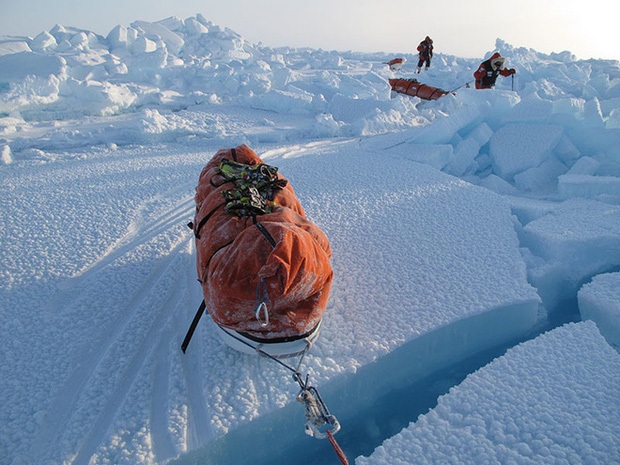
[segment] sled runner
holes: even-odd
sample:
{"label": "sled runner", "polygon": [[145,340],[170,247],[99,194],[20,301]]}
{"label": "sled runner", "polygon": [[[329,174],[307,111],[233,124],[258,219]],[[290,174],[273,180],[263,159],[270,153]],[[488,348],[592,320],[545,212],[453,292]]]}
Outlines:
{"label": "sled runner", "polygon": [[[309,221],[289,182],[272,166],[266,165],[250,147],[244,145],[231,149],[223,149],[217,152],[201,172],[195,196],[196,208],[194,220],[190,225],[195,235],[198,280],[202,287],[205,307],[213,320],[221,329],[221,338],[230,345],[245,352],[255,352],[247,348],[259,346],[268,353],[281,357],[295,355],[309,349],[318,335],[321,319],[326,307],[333,276],[330,244],[324,233],[313,223]],[[240,345],[239,339],[246,341]]]}
{"label": "sled runner", "polygon": [[233,349],[248,354],[256,354],[259,349],[276,358],[288,358],[302,355],[311,349],[313,344],[319,336],[321,321],[308,333],[298,337],[267,339],[262,339],[251,336],[246,333],[239,332],[219,325],[219,330],[218,335],[223,342]]}
{"label": "sled runner", "polygon": [[393,91],[415,97],[418,97],[425,100],[436,100],[441,97],[450,93],[450,92],[421,83],[415,79],[408,79],[401,78],[397,79],[389,79],[390,86]]}

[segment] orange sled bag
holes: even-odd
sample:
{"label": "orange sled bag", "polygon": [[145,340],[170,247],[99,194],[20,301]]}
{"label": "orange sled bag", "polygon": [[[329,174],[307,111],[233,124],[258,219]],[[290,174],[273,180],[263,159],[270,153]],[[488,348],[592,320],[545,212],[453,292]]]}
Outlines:
{"label": "orange sled bag", "polygon": [[406,79],[401,78],[397,79],[389,79],[389,83],[392,91],[408,95],[414,97],[418,97],[425,100],[436,100],[450,92],[445,91],[441,89],[426,85],[419,82],[415,79]]}
{"label": "orange sled bag", "polygon": [[309,221],[289,182],[277,172],[277,168],[264,164],[254,151],[245,144],[233,149],[220,149],[201,172],[195,196],[196,210],[192,227],[195,237],[198,279],[202,287],[205,307],[215,323],[227,334],[261,344],[285,342],[305,338],[317,331],[326,307],[333,276],[330,244],[325,234],[313,223]]}

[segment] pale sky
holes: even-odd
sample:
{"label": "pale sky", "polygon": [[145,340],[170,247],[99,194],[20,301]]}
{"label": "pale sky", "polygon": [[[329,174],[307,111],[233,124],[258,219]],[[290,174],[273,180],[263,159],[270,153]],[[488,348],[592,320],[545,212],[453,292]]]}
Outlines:
{"label": "pale sky", "polygon": [[198,13],[219,26],[231,28],[250,42],[273,46],[309,47],[343,51],[414,53],[418,43],[427,35],[433,38],[437,52],[471,58],[483,57],[485,53],[493,50],[497,37],[516,47],[530,48],[546,53],[568,50],[581,59],[595,58],[620,59],[620,21],[611,0],[436,0],[423,3],[407,0],[106,0],[0,0],[0,35],[34,36],[59,24],[86,29],[105,36],[117,24],[128,26],[135,20],[155,21],[174,16],[184,19]]}

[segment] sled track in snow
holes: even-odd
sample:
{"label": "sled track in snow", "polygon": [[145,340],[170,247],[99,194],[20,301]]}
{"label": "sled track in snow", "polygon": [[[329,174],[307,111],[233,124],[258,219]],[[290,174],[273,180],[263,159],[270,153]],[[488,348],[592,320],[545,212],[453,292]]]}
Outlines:
{"label": "sled track in snow", "polygon": [[145,213],[148,209],[148,204],[143,205],[137,213],[136,217],[130,225],[126,234],[114,244],[95,262],[89,265],[78,273],[72,280],[71,287],[81,284],[82,279],[90,279],[89,271],[99,271],[103,268],[109,265],[122,256],[135,249],[138,245],[146,243],[155,237],[168,229],[182,224],[185,219],[191,216],[191,210],[194,208],[193,197],[184,198],[180,204],[165,212],[150,223],[144,219]]}
{"label": "sled track in snow", "polygon": [[[114,421],[116,413],[127,396],[128,391],[136,380],[142,366],[156,348],[151,341],[159,341],[163,331],[166,327],[166,320],[170,318],[171,313],[166,311],[174,307],[174,302],[179,300],[181,296],[174,292],[169,297],[160,307],[154,310],[155,317],[151,321],[148,333],[152,340],[144,338],[133,352],[129,362],[123,370],[121,378],[122,383],[117,384],[106,405],[101,409],[101,413],[88,435],[84,440],[73,464],[87,464],[91,456],[96,452],[97,446],[103,442],[107,429]],[[135,302],[147,300],[151,282],[147,282],[141,292],[134,297]],[[174,259],[170,259],[168,264],[158,277],[163,276],[168,270],[174,270]]]}
{"label": "sled track in snow", "polygon": [[[86,464],[110,435],[110,428],[117,419],[118,413],[140,376],[145,373],[151,378],[153,394],[148,414],[154,440],[153,449],[158,456],[169,458],[177,452],[167,427],[166,406],[168,402],[171,359],[170,339],[176,343],[177,335],[181,330],[174,322],[192,306],[188,282],[193,281],[188,270],[193,269],[191,237],[188,230],[175,235],[175,241],[168,252],[128,296],[123,306],[103,328],[92,328],[93,336],[80,365],[71,373],[50,403],[35,438],[30,454],[35,463],[60,460],[75,464]],[[193,213],[193,198],[186,197],[151,220],[146,218],[149,202],[145,203],[124,235],[95,262],[80,272],[47,307],[54,308],[69,304],[96,285],[104,271],[133,252],[137,247],[147,245],[161,235],[186,223]],[[190,370],[186,370],[190,401],[200,419],[207,418],[203,399],[194,374]],[[206,425],[199,419],[194,427],[199,437],[205,437]],[[60,453],[63,457],[49,457],[49,453]],[[81,411],[86,413],[83,419],[78,416]],[[100,381],[105,379],[105,386],[99,386]]]}
{"label": "sled track in snow", "polygon": [[287,145],[282,148],[269,150],[262,153],[261,158],[266,161],[270,160],[274,158],[281,157],[285,159],[299,157],[314,152],[323,148],[332,149],[341,145],[348,144],[353,141],[358,139],[345,139],[343,140],[332,140],[316,141],[303,144],[291,145]]}

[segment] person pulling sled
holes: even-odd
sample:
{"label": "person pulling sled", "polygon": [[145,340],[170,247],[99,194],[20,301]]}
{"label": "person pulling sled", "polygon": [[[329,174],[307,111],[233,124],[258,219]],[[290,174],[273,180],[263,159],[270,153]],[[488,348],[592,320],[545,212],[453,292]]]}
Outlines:
{"label": "person pulling sled", "polygon": [[505,68],[505,58],[501,56],[497,51],[487,60],[482,62],[477,70],[474,72],[475,84],[475,89],[490,89],[494,87],[498,76],[499,75],[506,77],[514,75],[517,71],[513,68],[509,69]]}

